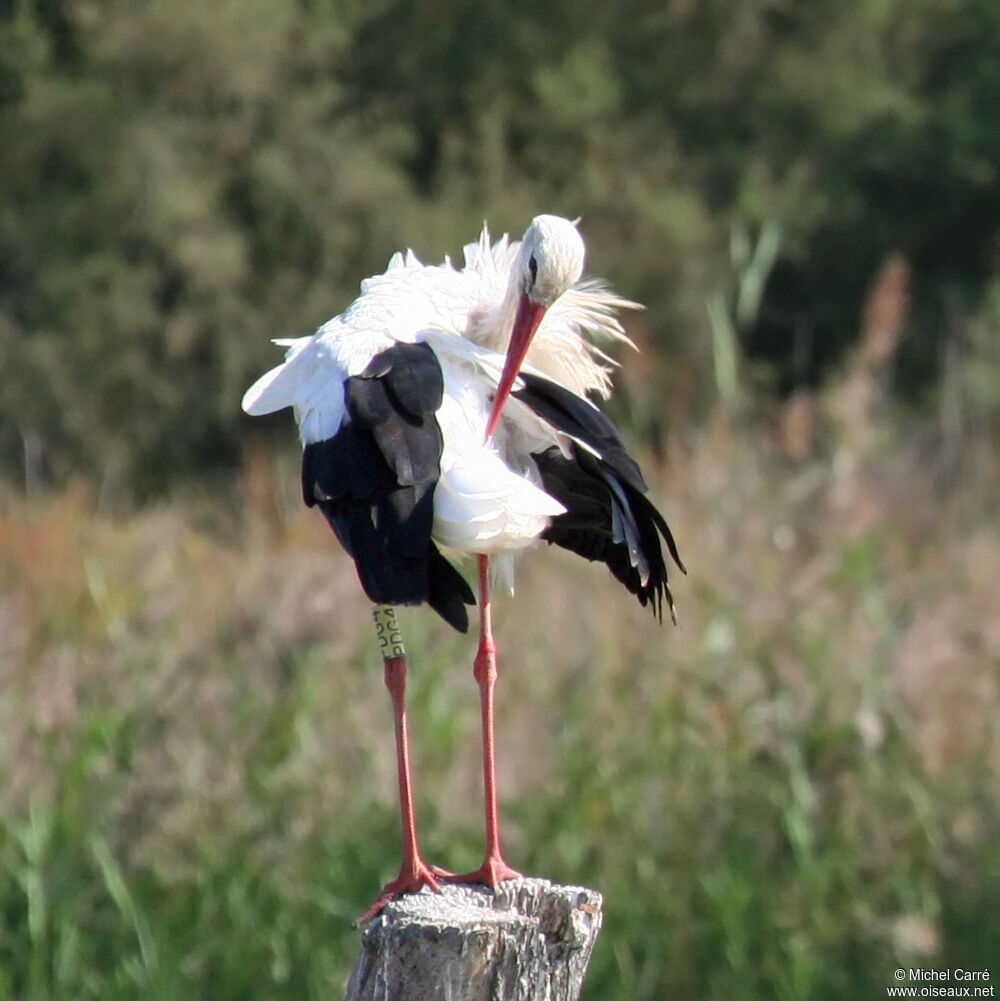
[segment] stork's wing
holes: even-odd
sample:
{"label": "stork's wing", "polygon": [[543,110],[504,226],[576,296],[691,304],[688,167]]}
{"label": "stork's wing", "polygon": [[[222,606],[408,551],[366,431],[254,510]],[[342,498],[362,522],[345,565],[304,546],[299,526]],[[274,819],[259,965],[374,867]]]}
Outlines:
{"label": "stork's wing", "polygon": [[397,604],[427,603],[458,631],[468,630],[467,606],[475,603],[471,590],[456,569],[442,556],[431,538],[434,516],[433,495],[440,473],[442,434],[435,415],[442,402],[443,383],[439,364],[432,350],[425,344],[398,344],[376,355],[360,375],[347,378],[343,385],[347,419],[332,437],[306,444],[303,458],[302,481],[305,504],[319,507],[355,563],[365,593],[376,603]]}
{"label": "stork's wing", "polygon": [[562,503],[567,512],[554,518],[542,538],[592,560],[604,562],[613,574],[645,607],[648,603],[661,619],[664,599],[673,619],[674,603],[667,581],[667,570],[661,547],[661,536],[680,571],[686,572],[665,519],[646,496],[647,487],[637,463],[631,458],[615,425],[590,402],[541,377],[521,371],[522,386],[514,389],[511,396],[572,441],[568,449],[551,447],[534,455],[545,491]]}

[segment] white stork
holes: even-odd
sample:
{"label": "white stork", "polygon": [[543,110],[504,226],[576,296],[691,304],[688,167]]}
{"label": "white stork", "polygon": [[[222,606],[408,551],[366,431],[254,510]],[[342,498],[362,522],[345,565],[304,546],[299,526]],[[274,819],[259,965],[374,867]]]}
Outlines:
{"label": "white stork", "polygon": [[[645,495],[647,487],[614,426],[587,397],[610,393],[610,361],[593,340],[627,340],[614,312],[636,306],[592,280],[581,280],[585,246],[573,222],[545,214],[534,219],[521,242],[491,241],[485,227],[479,241],[465,247],[465,267],[423,265],[411,251],[393,256],[385,273],[362,281],[360,297],[311,336],[275,342],[288,347],[284,363],[265,374],[246,392],[241,405],[252,416],[293,407],[304,446],[302,484],[305,504],[319,507],[356,565],[362,587],[373,602],[394,709],[403,835],[403,861],[399,877],[388,884],[361,921],[371,918],[394,896],[445,880],[484,883],[492,887],[519,874],[502,857],[498,827],[494,759],[493,697],[496,665],[490,610],[490,580],[512,586],[513,554],[540,538],[607,565],[616,577],[661,619],[664,600],[674,616],[661,537],[680,570],[684,569],[665,520]],[[459,877],[425,864],[418,847],[412,799],[405,704],[406,659],[391,606],[426,602],[457,630],[466,631],[473,591],[442,551],[478,556],[480,639],[474,670],[481,696],[487,848],[483,866]]]}

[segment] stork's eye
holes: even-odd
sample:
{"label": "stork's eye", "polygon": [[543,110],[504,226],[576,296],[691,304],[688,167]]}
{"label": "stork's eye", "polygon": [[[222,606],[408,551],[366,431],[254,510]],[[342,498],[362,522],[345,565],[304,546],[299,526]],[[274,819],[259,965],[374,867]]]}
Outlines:
{"label": "stork's eye", "polygon": [[528,266],[531,278],[531,285],[533,286],[536,282],[538,266],[535,256],[531,255],[529,259]]}

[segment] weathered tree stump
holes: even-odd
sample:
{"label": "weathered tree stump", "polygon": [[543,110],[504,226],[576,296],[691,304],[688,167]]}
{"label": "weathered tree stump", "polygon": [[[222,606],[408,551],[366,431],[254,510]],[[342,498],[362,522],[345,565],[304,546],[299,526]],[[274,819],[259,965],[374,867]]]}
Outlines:
{"label": "weathered tree stump", "polygon": [[367,928],[347,989],[345,1001],[577,1001],[602,918],[602,896],[587,888],[560,886],[538,879],[522,878],[504,883],[494,891],[480,886],[443,885],[441,894],[426,890],[394,900]]}

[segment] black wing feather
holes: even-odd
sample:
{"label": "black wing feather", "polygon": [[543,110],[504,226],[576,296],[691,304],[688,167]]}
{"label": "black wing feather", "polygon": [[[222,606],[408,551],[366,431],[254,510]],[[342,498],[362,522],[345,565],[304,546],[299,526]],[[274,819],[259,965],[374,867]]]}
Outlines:
{"label": "black wing feather", "polygon": [[539,376],[521,373],[524,386],[511,393],[548,424],[573,438],[568,457],[556,446],[534,455],[544,489],[568,510],[554,518],[542,537],[589,560],[604,562],[617,579],[661,620],[664,600],[673,618],[674,608],[660,537],[680,570],[686,572],[667,522],[646,495],[648,489],[637,464],[629,454],[615,425],[588,401]]}
{"label": "black wing feather", "polygon": [[362,586],[371,601],[389,604],[417,604],[425,601],[458,631],[468,630],[467,606],[476,603],[471,590],[457,570],[441,555],[432,540],[434,490],[439,477],[443,439],[435,414],[442,401],[443,381],[436,357],[427,345],[398,345],[376,355],[362,374],[345,380],[347,418],[335,437],[305,446],[301,479],[305,504],[319,507],[345,549],[354,559]]}
{"label": "black wing feather", "polygon": [[522,372],[520,378],[524,384],[523,388],[514,390],[511,395],[523,402],[547,423],[584,443],[599,454],[609,469],[613,470],[619,479],[643,493],[648,489],[638,465],[628,453],[626,445],[613,422],[588,400],[579,397],[556,383],[538,376]]}
{"label": "black wing feather", "polygon": [[443,378],[439,363],[431,348],[426,345],[415,345],[421,350],[408,352],[406,365],[394,365],[386,372],[386,382],[390,391],[404,412],[414,417],[436,412],[442,404],[444,387]]}

